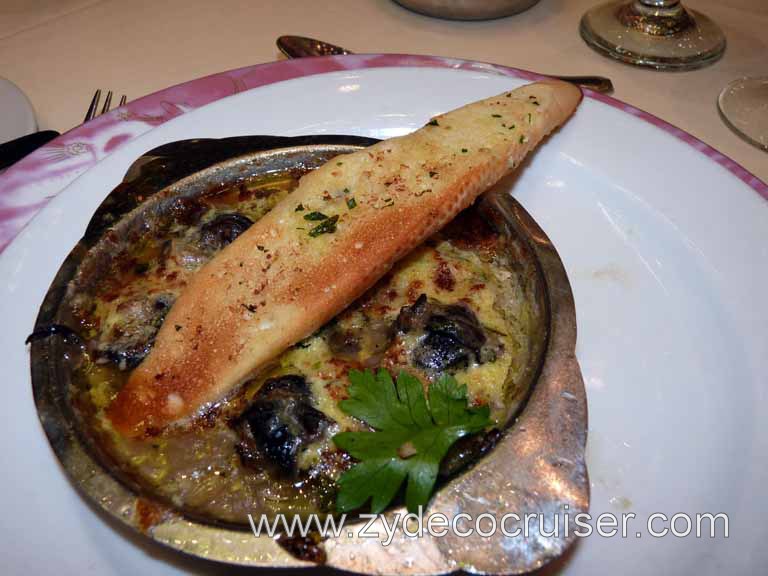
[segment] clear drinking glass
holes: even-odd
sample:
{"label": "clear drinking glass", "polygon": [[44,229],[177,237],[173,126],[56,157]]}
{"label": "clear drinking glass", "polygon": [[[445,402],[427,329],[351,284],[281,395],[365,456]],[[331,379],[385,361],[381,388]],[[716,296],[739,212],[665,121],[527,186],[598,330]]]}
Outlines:
{"label": "clear drinking glass", "polygon": [[579,31],[586,43],[602,54],[630,64],[665,70],[685,70],[698,68],[711,64],[721,57],[726,45],[725,37],[719,26],[703,14],[683,7],[679,0],[615,0],[592,8],[582,18]]}
{"label": "clear drinking glass", "polygon": [[728,84],[719,95],[718,106],[725,123],[740,136],[754,145],[768,152],[768,76],[762,77],[746,77],[735,80]]}

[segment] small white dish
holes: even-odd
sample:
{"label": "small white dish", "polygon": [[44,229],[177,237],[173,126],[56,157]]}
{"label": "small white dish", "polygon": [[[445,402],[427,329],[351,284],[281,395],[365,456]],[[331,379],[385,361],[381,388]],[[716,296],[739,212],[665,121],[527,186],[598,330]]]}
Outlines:
{"label": "small white dish", "polygon": [[4,78],[0,78],[0,144],[31,133],[37,131],[37,123],[32,105],[27,97],[14,83]]}

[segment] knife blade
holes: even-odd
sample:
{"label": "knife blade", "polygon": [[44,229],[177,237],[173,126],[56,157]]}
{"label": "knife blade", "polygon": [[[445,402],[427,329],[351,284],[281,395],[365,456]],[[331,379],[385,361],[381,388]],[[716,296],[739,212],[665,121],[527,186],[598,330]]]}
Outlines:
{"label": "knife blade", "polygon": [[60,135],[59,132],[52,130],[45,130],[26,135],[4,143],[0,145],[0,170],[5,169],[23,158],[38,148]]}

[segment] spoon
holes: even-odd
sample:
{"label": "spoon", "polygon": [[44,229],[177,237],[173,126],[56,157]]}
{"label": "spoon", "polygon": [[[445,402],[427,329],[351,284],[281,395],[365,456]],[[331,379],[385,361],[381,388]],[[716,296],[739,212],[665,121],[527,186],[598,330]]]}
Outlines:
{"label": "spoon", "polygon": [[[278,49],[289,58],[298,58],[320,56],[342,55],[353,54],[353,52],[338,46],[319,40],[301,36],[285,35],[279,37],[276,42]],[[605,94],[612,93],[614,89],[611,80],[605,77],[597,76],[551,76],[557,79],[575,84],[581,87]]]}

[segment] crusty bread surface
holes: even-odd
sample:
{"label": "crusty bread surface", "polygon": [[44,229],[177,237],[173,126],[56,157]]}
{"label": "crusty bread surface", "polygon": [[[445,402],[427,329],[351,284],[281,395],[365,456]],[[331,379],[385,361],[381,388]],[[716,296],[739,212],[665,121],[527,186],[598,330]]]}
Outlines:
{"label": "crusty bread surface", "polygon": [[339,156],[302,178],[297,189],[195,274],[171,309],[147,358],[134,371],[107,411],[114,426],[127,436],[151,435],[200,412],[237,389],[249,377],[290,346],[313,333],[380,279],[397,261],[471,204],[478,196],[519,165],[528,152],[572,114],[582,97],[578,88],[562,82],[547,81],[530,84],[435,117],[422,128],[406,136],[390,139],[355,153]]}

